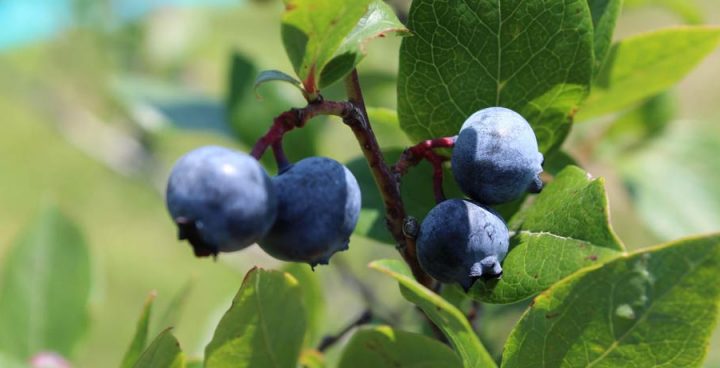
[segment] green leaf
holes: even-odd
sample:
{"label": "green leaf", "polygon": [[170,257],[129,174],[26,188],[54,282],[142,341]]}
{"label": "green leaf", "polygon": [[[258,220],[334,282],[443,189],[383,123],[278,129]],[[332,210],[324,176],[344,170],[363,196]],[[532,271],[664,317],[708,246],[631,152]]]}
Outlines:
{"label": "green leaf", "polygon": [[682,240],[662,246],[646,249],[574,275],[560,282],[539,296],[517,325],[508,340],[503,357],[503,367],[547,366],[558,367],[573,366],[594,367],[643,366],[694,367],[700,365],[706,352],[709,339],[717,320],[720,296],[720,234]]}
{"label": "green leaf", "polygon": [[359,21],[355,27],[345,38],[334,56],[322,69],[320,76],[320,88],[326,87],[345,76],[357,65],[367,53],[367,45],[373,38],[383,37],[392,32],[396,32],[405,33],[407,30],[396,16],[392,8],[387,4],[380,0],[373,0],[369,5],[366,13]]}
{"label": "green leaf", "polygon": [[316,96],[319,87],[324,85],[320,79],[323,70],[333,57],[345,38],[355,27],[366,12],[371,0],[342,1],[330,0],[284,0],[286,10],[283,15],[281,31],[284,46],[290,60],[307,93],[313,100]]}
{"label": "green leaf", "polygon": [[372,262],[369,266],[392,277],[400,283],[401,292],[404,298],[420,307],[425,313],[444,333],[462,359],[464,367],[497,367],[494,361],[480,341],[463,313],[444,299],[430,290],[415,281],[406,264],[397,260],[381,260]]}
{"label": "green leaf", "polygon": [[322,334],[323,322],[323,317],[325,314],[325,302],[323,293],[323,289],[317,274],[306,264],[296,263],[289,263],[282,269],[294,277],[299,282],[302,293],[302,297],[305,308],[307,324],[307,329],[305,339],[305,346],[315,346]]}
{"label": "green leaf", "polygon": [[666,90],[684,78],[696,65],[717,48],[720,37],[720,26],[683,26],[659,30],[627,38],[614,45],[609,54],[593,85],[593,91],[584,104],[578,116],[578,120],[583,120],[624,109],[649,97]]}
{"label": "green leaf", "polygon": [[188,280],[182,287],[173,297],[165,308],[164,312],[158,322],[158,326],[163,329],[168,327],[172,327],[176,326],[180,319],[180,317],[189,297],[194,285],[193,280]]}
{"label": "green leaf", "polygon": [[144,305],[140,318],[137,323],[135,334],[124,356],[120,368],[132,368],[138,360],[145,349],[147,344],[151,314],[153,303],[156,297],[156,293],[151,291]]}
{"label": "green leaf", "polygon": [[604,134],[598,148],[603,155],[613,155],[622,154],[648,144],[650,140],[659,137],[664,132],[670,123],[677,115],[677,102],[673,94],[669,92],[663,92],[644,101],[641,105],[621,116],[613,122]]}
{"label": "green leaf", "polygon": [[617,162],[620,172],[637,212],[653,232],[662,239],[670,239],[702,232],[717,231],[720,218],[720,160],[714,159],[720,151],[720,126],[717,121],[708,122],[692,121],[679,121],[670,126],[667,132],[630,156],[622,156],[623,160]]}
{"label": "green leaf", "polygon": [[588,0],[588,4],[590,9],[594,30],[594,45],[595,70],[599,69],[603,62],[611,45],[616,22],[622,7],[622,0]]}
{"label": "green leaf", "polygon": [[299,365],[302,368],[325,368],[326,366],[325,358],[323,354],[316,350],[309,349],[303,351],[300,358]]}
{"label": "green leaf", "polygon": [[281,71],[275,70],[263,70],[256,78],[254,84],[254,88],[257,94],[258,87],[266,83],[274,81],[278,81],[287,83],[295,87],[299,90],[305,95],[305,90],[304,90],[301,82],[289,75]]}
{"label": "green leaf", "polygon": [[[356,178],[363,193],[361,215],[355,230],[355,234],[363,235],[372,239],[389,244],[395,244],[393,239],[386,227],[384,214],[385,214],[384,202],[378,190],[366,159],[362,156],[345,164]],[[406,208],[407,214],[421,220],[435,205],[435,199],[432,186],[433,172],[431,165],[426,162],[423,162],[417,166],[411,168],[401,181],[401,192]],[[464,197],[454,180],[450,171],[445,169],[443,179],[445,194],[449,197]],[[385,152],[386,162],[396,162],[402,153],[402,149],[391,149]]]}
{"label": "green leaf", "polygon": [[456,135],[464,120],[477,110],[491,106],[503,106],[519,112],[529,121],[536,133],[541,150],[544,154],[562,143],[568,133],[573,112],[586,96],[593,74],[592,21],[586,0],[544,0],[532,1],[510,0],[452,0],[446,1],[414,0],[410,12],[408,26],[414,36],[404,38],[400,52],[398,91],[398,110],[401,126],[414,140]]}
{"label": "green leaf", "polygon": [[365,368],[369,367],[378,368],[414,367],[421,368],[443,368],[462,367],[462,363],[457,355],[445,345],[424,335],[396,330],[388,326],[379,326],[357,330],[343,352],[338,368]]}
{"label": "green leaf", "polygon": [[[230,126],[234,133],[235,138],[248,147],[254,146],[258,139],[266,133],[276,116],[287,110],[289,106],[295,106],[305,101],[299,96],[287,96],[277,84],[270,84],[263,87],[262,99],[258,100],[252,92],[254,80],[257,70],[251,61],[236,53],[233,57],[229,90],[227,100],[227,110]],[[296,161],[309,156],[313,156],[317,153],[315,147],[318,135],[322,128],[322,118],[316,118],[302,129],[297,130],[285,136],[284,143],[285,152],[291,161]],[[271,155],[265,155],[262,162],[270,168],[274,168],[274,163]]]}
{"label": "green leaf", "polygon": [[545,156],[545,161],[543,165],[543,168],[545,172],[551,175],[556,176],[564,169],[569,166],[579,166],[576,160],[566,152],[561,150],[557,150],[549,155]]}
{"label": "green leaf", "polygon": [[679,16],[688,24],[700,24],[704,22],[703,10],[700,7],[696,0],[625,0],[625,5],[628,7],[641,6],[650,6],[648,5],[663,7]]}
{"label": "green leaf", "polygon": [[306,313],[303,306],[301,290],[297,280],[287,273],[254,268],[248,272],[230,308],[224,315],[215,331],[213,338],[205,350],[205,368],[226,367],[296,367],[305,335],[306,321]]}
{"label": "green leaf", "polygon": [[143,353],[133,368],[181,368],[185,367],[185,357],[176,338],[171,333],[172,328],[168,328],[159,334],[155,339]]}
{"label": "green leaf", "polygon": [[[231,55],[230,68],[228,76],[228,81],[226,103],[228,111],[234,111],[249,95],[249,91],[253,84],[253,78],[256,73],[256,67],[249,58],[236,52]],[[257,88],[257,80],[254,87]]]}
{"label": "green leaf", "polygon": [[549,287],[556,282],[582,268],[608,260],[623,254],[625,248],[610,227],[607,201],[603,179],[593,179],[581,169],[571,166],[562,171],[540,194],[533,205],[513,218],[510,226],[516,230],[510,242],[510,250],[503,263],[503,277],[498,280],[476,282],[470,291],[471,296],[478,300],[491,303],[512,303],[528,298]]}
{"label": "green leaf", "polygon": [[395,148],[404,148],[412,145],[412,143],[407,136],[402,130],[399,125],[398,117],[396,111],[388,108],[372,107],[367,107],[368,117],[371,122],[373,130],[374,131],[380,146],[386,149]]}
{"label": "green leaf", "polygon": [[18,360],[13,357],[5,355],[3,352],[0,352],[0,367],[7,368],[27,368],[27,364],[23,362]]}
{"label": "green leaf", "polygon": [[72,356],[74,349],[86,331],[89,322],[88,305],[90,285],[90,257],[80,229],[55,208],[51,207],[44,210],[35,221],[13,245],[6,257],[2,270],[2,284],[0,288],[0,350],[20,360],[25,360],[35,353],[43,351],[54,351],[66,357]]}

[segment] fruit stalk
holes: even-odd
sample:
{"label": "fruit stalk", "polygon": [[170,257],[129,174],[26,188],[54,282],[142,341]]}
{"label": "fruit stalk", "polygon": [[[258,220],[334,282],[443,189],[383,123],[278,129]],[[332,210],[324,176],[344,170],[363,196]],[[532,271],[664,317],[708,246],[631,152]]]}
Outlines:
{"label": "fruit stalk", "polygon": [[293,108],[275,117],[271,126],[267,133],[258,140],[251,152],[251,156],[259,160],[267,149],[276,143],[281,141],[284,134],[293,129],[303,127],[307,121],[316,116],[323,115],[328,115],[343,116],[348,110],[352,109],[352,105],[347,102],[328,101],[321,100],[311,103],[303,108]]}
{"label": "fruit stalk", "polygon": [[404,175],[410,167],[414,166],[420,163],[424,157],[426,159],[435,167],[435,162],[442,162],[447,160],[444,157],[432,151],[436,148],[453,148],[456,142],[457,136],[452,137],[445,137],[426,140],[404,150],[398,161],[393,167],[393,171],[400,175]]}
{"label": "fruit stalk", "polygon": [[386,225],[397,244],[397,248],[407,264],[409,265],[416,280],[425,286],[432,289],[433,279],[422,270],[417,259],[415,241],[412,237],[404,235],[403,226],[407,215],[401,195],[399,183],[392,169],[387,165],[369,121],[356,69],[351,72],[345,79],[346,93],[353,106],[352,110],[346,112],[343,118],[345,123],[350,126],[370,167],[374,179],[383,199],[386,211]]}

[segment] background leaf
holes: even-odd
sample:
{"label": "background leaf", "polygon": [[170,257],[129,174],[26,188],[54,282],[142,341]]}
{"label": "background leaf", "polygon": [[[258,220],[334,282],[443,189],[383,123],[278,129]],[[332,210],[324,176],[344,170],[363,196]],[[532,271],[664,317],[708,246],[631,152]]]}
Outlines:
{"label": "background leaf", "polygon": [[153,303],[156,297],[156,292],[151,292],[145,303],[139,319],[137,322],[135,334],[124,356],[120,368],[132,368],[138,360],[145,349],[147,344],[151,314]]}
{"label": "background leaf", "polygon": [[716,281],[720,276],[720,235],[678,241],[670,244],[641,251],[569,277],[540,295],[515,328],[507,343],[503,359],[503,367],[544,366],[699,366],[706,352],[706,347],[717,318],[720,301],[720,286]]}
{"label": "background leaf", "polygon": [[613,46],[593,85],[593,90],[578,114],[578,120],[585,120],[592,117],[621,110],[663,91],[680,81],[702,60],[716,48],[720,39],[720,27],[712,26],[684,26],[664,29],[626,38]]}
{"label": "background leaf", "polygon": [[175,294],[164,309],[164,311],[158,321],[156,326],[162,329],[170,327],[175,327],[178,323],[188,301],[188,299],[194,286],[194,281],[191,279],[184,284]]}
{"label": "background leaf", "polygon": [[624,3],[628,8],[640,6],[656,6],[663,7],[676,14],[682,18],[687,24],[700,24],[704,22],[703,10],[699,6],[697,0],[624,0]]}
{"label": "background leaf", "polygon": [[307,327],[305,342],[305,346],[315,346],[322,334],[323,320],[325,313],[325,301],[323,292],[323,288],[317,275],[307,264],[295,263],[289,263],[282,269],[294,277],[299,283],[302,293],[302,297],[306,313]]}
{"label": "background leaf", "polygon": [[463,313],[444,299],[415,281],[406,264],[397,260],[379,260],[371,263],[370,267],[386,274],[395,279],[399,282],[402,295],[409,301],[415,304],[424,311],[429,318],[441,329],[462,359],[464,367],[497,367],[494,361],[480,341]]}
{"label": "background leaf", "polygon": [[559,145],[568,133],[572,114],[585,96],[592,78],[593,53],[592,48],[592,22],[586,0],[538,1],[502,0],[446,1],[416,0],[412,3],[408,26],[414,36],[404,38],[400,52],[398,91],[398,110],[401,126],[414,140],[456,135],[463,121],[475,111],[490,106],[503,106],[518,111],[528,120],[535,130],[541,150],[547,152]]}
{"label": "background leaf", "polygon": [[205,368],[226,367],[296,367],[305,334],[306,322],[306,313],[303,307],[301,289],[296,279],[285,273],[254,268],[248,272],[230,308],[225,314],[218,325],[212,340],[205,349]]}
{"label": "background leaf", "polygon": [[391,368],[402,367],[443,368],[462,367],[462,363],[457,355],[445,345],[424,335],[396,330],[388,326],[377,326],[377,327],[361,329],[356,332],[346,346],[339,364],[338,368]]}
{"label": "background leaf", "polygon": [[[230,73],[228,82],[226,104],[231,128],[234,133],[234,137],[247,147],[253,147],[259,138],[267,132],[275,117],[292,106],[302,105],[306,102],[299,96],[292,96],[282,93],[283,86],[275,84],[268,84],[259,87],[260,98],[253,92],[257,70],[252,61],[240,54],[236,53],[232,56]],[[284,149],[289,159],[294,162],[306,157],[316,155],[316,144],[319,132],[323,129],[324,118],[315,118],[302,129],[296,129],[284,136]],[[266,154],[262,161],[271,172],[275,167],[271,154]]]}
{"label": "background leaf", "polygon": [[183,368],[185,365],[185,359],[177,339],[173,336],[170,328],[160,333],[140,357],[134,367],[137,368]]}
{"label": "background leaf", "polygon": [[590,9],[594,30],[594,36],[593,49],[594,47],[595,70],[599,69],[603,62],[611,45],[616,22],[622,7],[622,0],[588,0],[588,4]]}
{"label": "background leaf", "polygon": [[716,231],[720,222],[720,177],[720,160],[709,158],[715,157],[720,150],[720,127],[716,121],[708,122],[679,120],[673,123],[665,134],[629,155],[624,156],[618,165],[624,183],[639,214],[655,235],[667,240],[702,232]]}
{"label": "background leaf", "polygon": [[2,270],[2,285],[0,289],[0,350],[20,360],[26,360],[33,354],[43,351],[54,351],[66,357],[71,357],[75,347],[84,334],[88,326],[88,304],[90,284],[90,261],[87,247],[79,228],[55,208],[51,207],[44,210],[34,222],[14,244],[7,255]]}
{"label": "background leaf", "polygon": [[598,144],[599,154],[604,155],[616,155],[636,150],[648,144],[654,139],[661,137],[677,114],[677,102],[673,93],[669,90],[649,98],[636,108],[622,115],[610,125],[604,133],[602,139]]}
{"label": "background leaf", "polygon": [[318,92],[318,88],[323,85],[320,79],[323,70],[340,46],[344,39],[354,28],[366,12],[371,0],[342,1],[328,0],[285,0],[285,12],[283,16],[281,29],[283,44],[296,73],[302,82],[307,93],[312,96]]}
{"label": "background leaf", "polygon": [[470,291],[471,296],[479,300],[491,303],[510,303],[525,299],[547,288],[559,280],[582,268],[619,256],[624,251],[624,247],[610,226],[607,201],[603,179],[593,179],[581,169],[571,166],[562,171],[543,191],[532,206],[517,215],[510,223],[515,232],[511,239],[510,250],[503,263],[503,277],[498,280],[482,281],[476,282]]}

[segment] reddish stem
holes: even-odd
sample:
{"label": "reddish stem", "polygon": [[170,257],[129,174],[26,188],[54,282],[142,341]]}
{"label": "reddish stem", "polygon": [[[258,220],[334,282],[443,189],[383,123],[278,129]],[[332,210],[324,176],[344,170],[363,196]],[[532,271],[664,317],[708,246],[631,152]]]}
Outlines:
{"label": "reddish stem", "polygon": [[[433,150],[436,148],[450,148],[454,147],[457,136],[438,138],[423,141],[413,146],[408,148],[403,152],[398,161],[393,167],[393,171],[400,175],[404,175],[410,167],[414,166],[420,163],[424,158],[431,162],[441,158]],[[442,159],[441,162],[445,160],[446,159]]]}
{"label": "reddish stem", "polygon": [[387,165],[369,121],[356,68],[346,77],[345,82],[346,91],[350,101],[356,108],[348,112],[344,120],[351,128],[356,137],[363,153],[367,160],[377,186],[382,196],[386,211],[386,224],[388,229],[397,243],[397,248],[405,261],[409,266],[416,280],[427,287],[432,288],[434,281],[429,275],[422,270],[417,259],[415,239],[404,234],[403,227],[407,216],[401,194],[398,180],[392,169]]}
{"label": "reddish stem", "polygon": [[433,186],[436,203],[440,203],[446,200],[443,188],[443,162],[448,159],[439,155],[432,151],[429,150],[425,152],[425,159],[428,160],[433,167]]}
{"label": "reddish stem", "polygon": [[280,144],[285,133],[296,128],[303,127],[307,121],[318,115],[328,115],[343,116],[345,113],[353,108],[352,104],[345,102],[325,101],[320,100],[309,104],[303,108],[294,108],[284,112],[276,117],[267,133],[259,139],[251,151],[251,155],[259,160],[270,146],[273,146],[274,153],[279,166],[287,162],[284,153]]}
{"label": "reddish stem", "polygon": [[272,144],[273,152],[276,162],[279,173],[288,166],[290,165],[289,161],[286,156],[284,150],[282,146],[282,139],[279,139]]}

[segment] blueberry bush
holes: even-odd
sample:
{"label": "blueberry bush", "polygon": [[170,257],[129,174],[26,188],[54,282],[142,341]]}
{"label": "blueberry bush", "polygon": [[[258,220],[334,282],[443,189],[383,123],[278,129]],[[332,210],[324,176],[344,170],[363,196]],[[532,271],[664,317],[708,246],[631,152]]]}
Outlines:
{"label": "blueberry bush", "polygon": [[[661,29],[618,40],[613,37],[622,0],[413,0],[407,11],[380,0],[284,0],[280,28],[281,42],[293,70],[259,70],[239,53],[232,56],[226,105],[230,124],[218,129],[248,147],[243,151],[215,146],[196,147],[177,160],[163,186],[170,225],[197,257],[225,257],[256,244],[268,255],[284,263],[274,269],[254,267],[246,273],[234,298],[210,333],[202,353],[184,352],[172,329],[189,294],[189,286],[169,302],[155,332],[150,327],[156,295],[149,295],[121,361],[107,363],[124,367],[510,367],[694,367],[703,365],[720,310],[720,233],[698,235],[629,251],[611,226],[605,178],[595,177],[566,148],[572,130],[603,125],[602,147],[587,147],[620,154],[652,143],[672,121],[674,98],[671,89],[720,44],[720,27],[695,24]],[[20,367],[44,359],[58,367],[66,367],[90,321],[90,256],[81,230],[58,209],[51,206],[18,240],[5,257],[0,288],[0,367]],[[369,300],[366,312],[337,331],[321,330],[325,310],[342,307],[325,299],[313,269],[344,267],[342,255],[352,259],[357,237],[396,247],[398,258],[373,260],[367,270],[398,286],[417,324],[415,329],[404,329],[401,316],[390,317],[373,314],[373,285],[362,285],[357,291]],[[393,77],[398,111],[376,106],[366,97],[361,65],[376,38],[401,37],[398,73]],[[342,164],[315,148],[326,120],[345,129],[363,154]],[[479,329],[505,308],[523,311],[504,340]],[[651,186],[636,166],[623,167],[628,187]],[[300,105],[283,105],[281,113],[271,115],[264,106],[284,104],[288,93],[296,94]],[[701,16],[670,1],[666,5],[694,21]],[[656,186],[672,186],[678,179],[654,180]],[[633,198],[641,207],[653,199]],[[667,217],[655,217],[656,223],[667,224]],[[641,1],[627,1],[627,6],[641,6]],[[718,160],[697,154],[695,160]]]}

